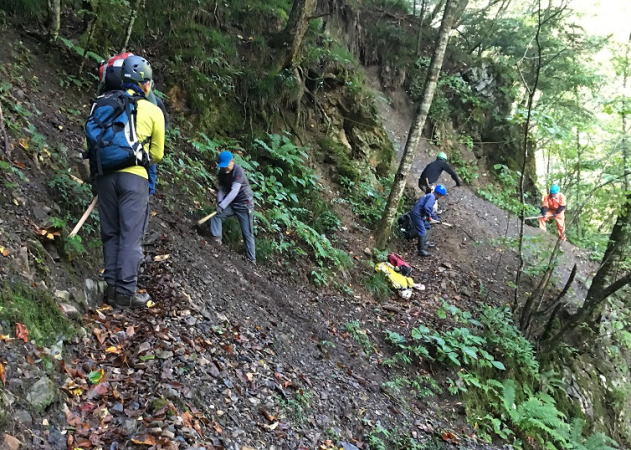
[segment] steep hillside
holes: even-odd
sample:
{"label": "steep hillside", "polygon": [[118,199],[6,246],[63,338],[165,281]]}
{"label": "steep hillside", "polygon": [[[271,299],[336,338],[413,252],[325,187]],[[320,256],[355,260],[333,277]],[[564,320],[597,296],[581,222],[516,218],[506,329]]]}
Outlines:
{"label": "steep hillside", "polygon": [[[84,148],[82,127],[95,87],[91,76],[75,75],[76,47],[46,43],[29,26],[2,21],[7,44],[0,49],[0,98],[9,145],[0,154],[0,282],[0,428],[4,446],[28,448],[81,448],[334,449],[502,448],[515,440],[536,446],[583,439],[554,402],[566,396],[558,381],[540,373],[533,346],[518,333],[504,307],[512,301],[516,256],[513,247],[517,219],[465,188],[453,188],[441,204],[444,219],[454,227],[434,227],[432,258],[417,258],[413,243],[397,237],[390,246],[411,263],[417,287],[405,300],[373,268],[386,257],[373,247],[371,231],[381,211],[396,150],[404,140],[412,113],[399,74],[385,84],[386,65],[377,54],[365,55],[370,42],[355,42],[343,30],[359,26],[351,6],[333,1],[323,29],[366,57],[364,69],[339,42],[314,33],[298,87],[273,63],[281,47],[273,47],[287,2],[225,5],[212,11],[183,11],[177,1],[160,4],[174,9],[165,17],[140,17],[155,30],[139,40],[138,49],[157,59],[158,87],[167,92],[172,119],[157,195],[153,198],[140,283],[155,299],[154,307],[132,311],[103,306],[98,216],[94,213],[76,239],[67,234],[92,198],[80,152]],[[257,196],[259,265],[253,267],[241,256],[242,245],[234,227],[227,227],[226,245],[219,247],[193,225],[197,218],[213,209],[214,160],[221,148],[233,148],[250,171]],[[528,229],[526,291],[548,257],[554,236]],[[562,287],[575,262],[581,274],[573,292],[580,298],[593,265],[571,244],[563,244],[564,255],[555,285]],[[441,141],[477,167],[478,156],[444,126]],[[408,187],[412,200],[419,169],[435,156],[435,138],[430,132]],[[68,13],[65,36],[81,37],[79,18]],[[105,28],[96,30],[97,46],[110,46]],[[203,63],[192,64],[207,47],[219,51]],[[177,32],[166,47],[162,19]],[[280,174],[290,174],[305,185],[299,191]],[[532,383],[539,389],[528,398],[518,398]],[[535,427],[545,422],[552,438]],[[564,410],[582,416],[573,404]],[[534,404],[541,415],[526,412]]]}

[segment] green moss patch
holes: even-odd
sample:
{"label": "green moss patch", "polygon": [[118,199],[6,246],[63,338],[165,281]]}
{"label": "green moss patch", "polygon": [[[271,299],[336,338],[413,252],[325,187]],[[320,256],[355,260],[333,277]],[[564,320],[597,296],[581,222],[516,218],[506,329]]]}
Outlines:
{"label": "green moss patch", "polygon": [[67,338],[76,332],[75,325],[61,313],[56,302],[48,292],[20,284],[12,285],[5,284],[0,291],[0,320],[9,322],[13,328],[17,322],[25,325],[29,332],[29,339],[40,345],[50,345],[56,342],[61,335]]}

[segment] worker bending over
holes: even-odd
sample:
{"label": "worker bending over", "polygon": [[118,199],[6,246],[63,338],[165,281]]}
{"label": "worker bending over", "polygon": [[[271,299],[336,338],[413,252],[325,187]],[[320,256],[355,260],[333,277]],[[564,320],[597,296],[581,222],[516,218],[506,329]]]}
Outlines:
{"label": "worker bending over", "polygon": [[566,199],[564,194],[560,193],[560,187],[556,184],[552,184],[549,190],[549,194],[543,196],[541,207],[541,213],[542,217],[539,218],[539,228],[546,231],[546,223],[549,219],[554,218],[556,225],[559,238],[563,241],[566,241],[565,228],[564,212],[566,208]]}
{"label": "worker bending over", "polygon": [[429,193],[432,187],[439,179],[443,171],[447,172],[452,178],[456,184],[456,186],[460,186],[461,182],[456,173],[449,163],[447,161],[447,155],[443,152],[439,152],[437,155],[437,159],[426,166],[422,172],[418,182],[419,188],[425,193]]}
{"label": "worker bending over", "polygon": [[447,195],[447,190],[444,186],[439,184],[435,187],[434,191],[423,195],[415,204],[410,214],[418,235],[418,255],[424,257],[432,255],[427,250],[428,232],[431,227],[431,221],[440,221],[440,219],[433,210],[437,198]]}

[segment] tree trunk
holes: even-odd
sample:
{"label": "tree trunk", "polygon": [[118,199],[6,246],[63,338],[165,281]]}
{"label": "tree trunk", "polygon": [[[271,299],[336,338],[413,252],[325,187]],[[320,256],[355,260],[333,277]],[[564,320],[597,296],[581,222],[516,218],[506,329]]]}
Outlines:
{"label": "tree trunk", "polygon": [[294,0],[293,4],[286,27],[283,33],[287,47],[287,52],[284,60],[283,67],[288,68],[293,67],[296,63],[298,57],[309,25],[309,19],[315,12],[317,0]]}
{"label": "tree trunk", "polygon": [[[534,81],[532,86],[524,85],[528,92],[527,113],[527,117],[524,126],[522,163],[519,183],[520,203],[525,206],[525,174],[528,156],[528,149],[530,138],[530,127],[534,100],[542,67],[542,48],[540,40],[540,35],[543,24],[541,5],[541,1],[539,0],[537,12],[537,27],[535,35],[535,39],[537,50],[537,56],[534,69]],[[524,208],[522,207],[520,211],[519,237],[518,250],[519,263],[516,273],[513,305],[517,308],[518,302],[521,277],[524,265],[523,251],[524,231],[525,220],[524,215]],[[523,327],[525,318],[531,313],[525,310],[522,314],[521,326]]]}
{"label": "tree trunk", "polygon": [[50,37],[51,42],[55,42],[59,36],[61,23],[61,0],[48,0],[49,11],[50,21],[50,31],[49,29]]}
{"label": "tree trunk", "polygon": [[623,62],[623,100],[621,116],[622,126],[622,141],[621,143],[623,155],[623,166],[625,171],[624,186],[625,191],[628,191],[630,187],[630,178],[626,171],[630,166],[629,163],[629,152],[628,133],[626,117],[627,100],[626,93],[629,75],[629,63],[630,65],[629,55],[631,47],[631,33],[629,39],[626,45],[625,56]]}
{"label": "tree trunk", "polygon": [[416,118],[410,128],[406,144],[379,227],[376,234],[378,248],[385,248],[405,186],[409,172],[421,139],[422,133],[433,99],[449,38],[449,35],[456,18],[454,12],[463,10],[468,0],[446,0],[445,9],[439,32],[439,38],[430,64],[430,68],[425,81],[421,102],[418,108]]}
{"label": "tree trunk", "polygon": [[135,0],[131,6],[131,8],[128,20],[126,32],[124,40],[122,44],[120,53],[126,52],[136,19],[137,17],[138,11],[141,6],[141,0]]}
{"label": "tree trunk", "polygon": [[419,17],[419,21],[417,38],[416,55],[417,57],[420,56],[421,46],[422,40],[423,22],[425,17],[427,2],[427,0],[422,0],[421,7]]}
{"label": "tree trunk", "polygon": [[88,52],[94,36],[96,30],[97,22],[99,14],[99,4],[98,0],[94,0],[95,8],[94,8],[88,29],[88,34],[81,63],[78,71],[78,75],[82,75],[88,56]]}

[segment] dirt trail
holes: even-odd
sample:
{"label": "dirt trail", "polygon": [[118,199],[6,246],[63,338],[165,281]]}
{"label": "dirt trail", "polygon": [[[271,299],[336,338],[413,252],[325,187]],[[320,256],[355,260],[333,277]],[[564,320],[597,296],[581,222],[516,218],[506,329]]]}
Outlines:
{"label": "dirt trail", "polygon": [[[440,208],[445,211],[442,216],[444,220],[455,225],[454,229],[435,228],[432,238],[440,244],[435,254],[442,258],[453,259],[476,267],[477,276],[495,285],[504,284],[515,279],[515,271],[518,266],[517,254],[513,251],[506,251],[501,245],[501,240],[519,238],[519,218],[503,210],[492,203],[476,195],[470,187],[456,187],[450,176],[443,172],[439,181],[448,187],[449,195],[440,202]],[[368,80],[377,97],[376,106],[386,129],[400,157],[405,145],[409,129],[414,116],[414,110],[402,92],[383,93],[375,70],[367,70]],[[590,260],[588,252],[564,241],[561,245],[561,256],[552,280],[559,289],[564,286],[574,265],[577,264],[577,275],[567,297],[575,306],[581,303],[589,287],[588,283],[597,269],[597,263]],[[554,247],[557,237],[550,233],[542,233],[536,226],[536,221],[531,221],[525,227],[525,237],[524,254],[540,262],[544,260],[541,249]],[[422,140],[418,154],[413,163],[407,184],[419,197],[418,179],[425,166],[433,160],[440,149],[427,140]],[[496,290],[508,294],[507,290],[497,285]],[[408,254],[414,253],[413,249],[409,249]]]}

